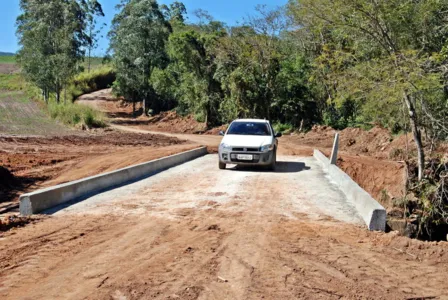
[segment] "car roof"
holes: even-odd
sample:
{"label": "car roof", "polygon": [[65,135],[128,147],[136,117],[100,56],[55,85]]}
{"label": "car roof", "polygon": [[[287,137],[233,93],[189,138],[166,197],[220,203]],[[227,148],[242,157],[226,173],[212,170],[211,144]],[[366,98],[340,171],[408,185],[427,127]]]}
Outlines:
{"label": "car roof", "polygon": [[246,122],[261,123],[269,123],[269,121],[268,120],[258,119],[238,119],[233,122]]}

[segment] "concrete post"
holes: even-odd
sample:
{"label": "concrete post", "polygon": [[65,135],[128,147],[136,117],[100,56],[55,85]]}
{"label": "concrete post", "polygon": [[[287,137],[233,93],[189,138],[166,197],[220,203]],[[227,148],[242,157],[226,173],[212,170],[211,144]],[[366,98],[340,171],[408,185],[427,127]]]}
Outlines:
{"label": "concrete post", "polygon": [[336,133],[333,146],[332,152],[330,160],[330,164],[336,165],[337,163],[338,148],[339,142],[339,133]]}

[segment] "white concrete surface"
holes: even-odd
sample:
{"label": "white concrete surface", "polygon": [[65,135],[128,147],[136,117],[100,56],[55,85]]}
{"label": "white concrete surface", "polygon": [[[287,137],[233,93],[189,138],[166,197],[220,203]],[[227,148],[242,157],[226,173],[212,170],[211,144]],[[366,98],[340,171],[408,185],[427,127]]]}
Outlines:
{"label": "white concrete surface", "polygon": [[[265,171],[257,168],[247,168],[237,169],[231,167],[225,170],[218,170],[218,155],[207,155],[132,184],[99,194],[65,208],[60,208],[55,215],[78,214],[152,215],[168,218],[179,218],[198,209],[208,209],[212,207],[220,211],[245,212],[247,207],[253,207],[258,198],[271,199],[272,213],[283,215],[289,218],[298,218],[307,217],[317,219],[332,219],[362,225],[363,221],[352,204],[348,202],[346,198],[336,185],[331,183],[319,163],[313,157],[278,156],[279,165],[276,172]],[[257,210],[251,209],[249,213],[258,214]]]}

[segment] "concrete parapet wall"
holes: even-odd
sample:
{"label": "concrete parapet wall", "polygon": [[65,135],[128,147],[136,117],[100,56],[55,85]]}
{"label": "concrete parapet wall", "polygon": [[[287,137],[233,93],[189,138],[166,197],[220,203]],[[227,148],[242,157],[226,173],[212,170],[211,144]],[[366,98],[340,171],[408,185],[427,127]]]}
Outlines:
{"label": "concrete parapet wall", "polygon": [[20,211],[21,215],[30,215],[42,212],[48,209],[67,202],[89,196],[106,190],[118,186],[147,177],[167,169],[194,159],[207,154],[207,149],[204,147],[166,157],[102,174],[63,184],[36,191],[31,193],[25,194],[20,197]]}
{"label": "concrete parapet wall", "polygon": [[327,171],[330,164],[330,160],[321,152],[320,151],[315,149],[314,152],[314,158],[319,161],[322,165],[324,169],[325,170]]}
{"label": "concrete parapet wall", "polygon": [[328,158],[318,150],[314,150],[314,156],[318,161],[322,163],[323,167],[328,173],[330,177],[339,187],[343,192],[347,198],[355,207],[359,214],[363,219],[369,230],[381,231],[385,231],[386,225],[386,209],[382,206],[354,181],[343,171],[335,165],[331,164]]}

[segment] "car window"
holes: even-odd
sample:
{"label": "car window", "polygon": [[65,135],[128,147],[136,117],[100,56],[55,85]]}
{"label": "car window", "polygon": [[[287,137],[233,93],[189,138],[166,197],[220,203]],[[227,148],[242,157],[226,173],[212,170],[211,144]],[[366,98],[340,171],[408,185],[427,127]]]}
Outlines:
{"label": "car window", "polygon": [[267,136],[271,136],[271,131],[268,124],[267,123],[253,122],[234,122],[230,127],[227,133],[227,134],[234,135],[248,135]]}

